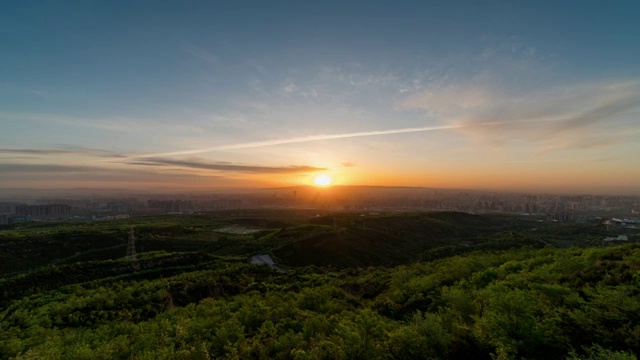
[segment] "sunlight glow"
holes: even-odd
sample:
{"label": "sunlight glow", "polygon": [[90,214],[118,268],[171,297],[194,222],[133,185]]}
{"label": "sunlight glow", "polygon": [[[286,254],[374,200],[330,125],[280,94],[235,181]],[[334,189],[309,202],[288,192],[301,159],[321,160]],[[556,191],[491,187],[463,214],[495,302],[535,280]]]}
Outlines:
{"label": "sunlight glow", "polygon": [[317,175],[314,179],[314,184],[318,186],[327,186],[331,185],[332,181],[332,178],[329,176],[325,174],[319,174],[321,175]]}

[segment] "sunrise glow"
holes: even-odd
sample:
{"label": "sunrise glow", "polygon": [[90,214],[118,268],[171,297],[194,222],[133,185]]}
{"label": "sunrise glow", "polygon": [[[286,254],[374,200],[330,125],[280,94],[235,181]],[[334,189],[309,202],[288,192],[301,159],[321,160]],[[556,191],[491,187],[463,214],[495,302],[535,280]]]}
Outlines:
{"label": "sunrise glow", "polygon": [[328,186],[332,184],[332,178],[328,175],[324,174],[320,174],[315,177],[313,181],[316,186],[320,186],[323,187]]}

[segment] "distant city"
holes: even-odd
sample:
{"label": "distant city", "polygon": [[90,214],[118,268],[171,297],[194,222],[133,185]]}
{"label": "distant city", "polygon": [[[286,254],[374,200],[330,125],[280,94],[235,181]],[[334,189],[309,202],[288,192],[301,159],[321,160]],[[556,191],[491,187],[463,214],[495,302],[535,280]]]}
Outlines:
{"label": "distant city", "polygon": [[542,221],[581,222],[597,218],[604,218],[609,226],[640,227],[640,196],[573,195],[510,193],[419,188],[351,186],[339,186],[327,188],[301,187],[249,190],[202,194],[166,194],[80,195],[76,196],[29,198],[3,198],[0,204],[0,224],[5,225],[31,221],[105,221],[152,214],[211,212],[263,208],[277,208],[312,209],[328,212],[436,211],[459,211],[477,214],[490,213],[504,213],[538,217]]}

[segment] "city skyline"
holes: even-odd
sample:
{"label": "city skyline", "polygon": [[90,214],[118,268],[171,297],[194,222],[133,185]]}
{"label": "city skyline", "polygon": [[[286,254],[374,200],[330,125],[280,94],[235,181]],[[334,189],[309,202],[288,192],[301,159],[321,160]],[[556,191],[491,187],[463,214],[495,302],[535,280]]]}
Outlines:
{"label": "city skyline", "polygon": [[640,194],[640,49],[637,45],[640,24],[633,18],[640,6],[630,0],[608,4],[569,1],[560,3],[540,1],[528,6],[507,2],[460,2],[445,4],[329,2],[315,3],[288,2],[231,4],[152,2],[90,2],[13,3],[0,16],[0,30],[3,40],[0,61],[0,188],[212,189],[311,185],[319,174],[328,174],[336,185],[402,186],[569,193]]}

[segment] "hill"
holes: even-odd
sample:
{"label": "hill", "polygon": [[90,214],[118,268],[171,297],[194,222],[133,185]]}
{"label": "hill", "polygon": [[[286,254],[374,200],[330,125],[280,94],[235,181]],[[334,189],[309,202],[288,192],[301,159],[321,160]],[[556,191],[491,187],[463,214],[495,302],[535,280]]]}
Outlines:
{"label": "hill", "polygon": [[[484,216],[452,212],[430,213],[323,213],[307,210],[278,210],[268,209],[185,215],[150,216],[103,223],[33,223],[0,230],[0,254],[6,259],[0,279],[0,358],[31,359],[206,359],[213,358],[236,359],[434,359],[438,358],[511,359],[519,358],[572,359],[633,359],[640,350],[640,244],[609,246],[600,240],[608,231],[599,223],[569,224],[540,221],[534,218],[497,215]],[[250,255],[267,252],[274,256],[286,271],[250,264]],[[139,253],[136,261],[124,260],[127,231],[134,225]]]}
{"label": "hill", "polygon": [[362,266],[395,265],[412,262],[427,256],[436,256],[432,249],[445,248],[452,253],[461,253],[482,248],[504,249],[526,245],[541,247],[541,243],[524,237],[518,240],[503,241],[504,232],[512,227],[508,219],[452,212],[442,213],[422,213],[358,215],[333,215],[312,219],[310,222],[327,226],[334,224],[323,231],[308,232],[305,236],[300,236],[297,241],[290,242],[274,249],[273,253],[284,264],[294,266],[331,266],[337,268],[345,268]]}
{"label": "hill", "polygon": [[72,222],[56,223],[38,222],[16,225],[0,230],[0,276],[28,271],[51,263],[62,264],[98,260],[116,260],[125,254],[129,228],[134,225],[138,252],[198,252],[224,256],[249,256],[260,253],[270,253],[283,266],[330,266],[341,269],[362,266],[389,266],[439,258],[480,250],[494,250],[515,248],[523,246],[540,247],[549,245],[566,247],[602,245],[601,239],[609,234],[600,223],[572,224],[540,222],[534,218],[502,215],[478,215],[456,212],[410,213],[331,213],[300,209],[251,209],[196,214],[144,216],[107,222]]}
{"label": "hill", "polygon": [[[640,245],[630,244],[599,249],[523,249],[495,252],[481,252],[392,268],[353,269],[339,273],[302,268],[286,274],[274,272],[265,266],[254,266],[241,259],[173,254],[149,254],[137,264],[115,261],[51,267],[31,276],[20,276],[0,282],[0,290],[6,293],[22,282],[30,282],[33,290],[0,310],[0,356],[4,359],[111,359],[115,358],[194,359],[222,358],[297,359],[431,359],[438,358],[511,359],[516,358],[575,359],[588,356],[593,359],[636,359],[632,352],[639,353],[640,309]],[[57,282],[52,286],[42,287],[51,281]]]}

